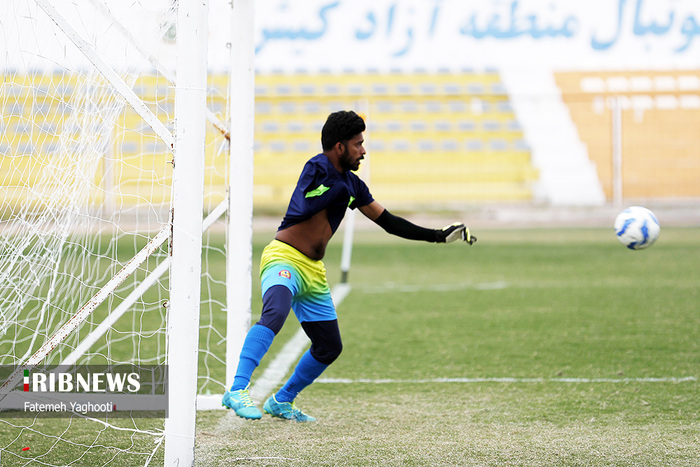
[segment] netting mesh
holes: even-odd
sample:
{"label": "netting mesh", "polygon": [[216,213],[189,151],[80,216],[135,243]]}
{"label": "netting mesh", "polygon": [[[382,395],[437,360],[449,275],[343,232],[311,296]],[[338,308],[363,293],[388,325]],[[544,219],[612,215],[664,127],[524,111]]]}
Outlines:
{"label": "netting mesh", "polygon": [[[36,2],[25,0],[5,0],[0,7],[6,41],[0,47],[4,60],[0,89],[0,365],[21,365],[123,268],[150,239],[169,224],[173,156],[169,147],[128,103],[124,97]],[[73,28],[168,129],[173,131],[175,86],[168,70],[154,69],[152,57],[174,70],[172,1],[127,2],[53,1],[52,5]],[[167,269],[158,266],[168,259],[168,246],[166,241],[42,361],[56,365],[70,358],[78,364],[119,364],[154,365],[166,363]],[[21,417],[1,419],[0,451],[3,463],[58,465],[146,464],[161,456],[163,419],[119,418],[87,418],[78,414],[68,418]],[[225,333],[224,232],[221,221],[204,235],[199,392],[220,392],[224,386]],[[207,136],[205,215],[226,197],[227,144],[219,132],[210,127]],[[226,88],[213,81],[208,105],[225,112]],[[32,451],[20,450],[31,441]]]}

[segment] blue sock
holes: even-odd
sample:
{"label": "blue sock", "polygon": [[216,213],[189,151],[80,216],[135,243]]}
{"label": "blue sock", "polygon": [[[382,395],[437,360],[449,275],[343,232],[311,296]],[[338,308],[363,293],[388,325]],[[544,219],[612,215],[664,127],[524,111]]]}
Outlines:
{"label": "blue sock", "polygon": [[312,383],[329,365],[321,363],[313,357],[309,351],[306,351],[297,365],[293,374],[284,386],[276,393],[275,398],[278,402],[292,402],[300,391]]}
{"label": "blue sock", "polygon": [[231,391],[245,389],[249,384],[253,372],[259,364],[262,358],[268,350],[275,336],[274,332],[265,326],[257,325],[252,326],[246,337],[239,359],[239,363],[237,369]]}

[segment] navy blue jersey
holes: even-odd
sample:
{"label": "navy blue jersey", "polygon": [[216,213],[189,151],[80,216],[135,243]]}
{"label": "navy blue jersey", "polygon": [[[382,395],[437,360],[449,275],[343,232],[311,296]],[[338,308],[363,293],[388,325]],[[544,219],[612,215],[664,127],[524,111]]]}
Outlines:
{"label": "navy blue jersey", "polygon": [[306,163],[293,193],[285,216],[278,230],[282,230],[306,220],[324,209],[328,209],[328,220],[334,234],[345,214],[347,206],[353,209],[370,204],[374,200],[366,184],[356,175],[349,171],[339,172],[324,154],[318,154]]}

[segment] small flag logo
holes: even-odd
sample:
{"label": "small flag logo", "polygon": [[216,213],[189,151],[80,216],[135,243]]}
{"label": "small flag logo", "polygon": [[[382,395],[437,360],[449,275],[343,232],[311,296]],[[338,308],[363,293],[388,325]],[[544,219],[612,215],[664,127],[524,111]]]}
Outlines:
{"label": "small flag logo", "polygon": [[24,392],[28,392],[29,390],[29,370],[25,369],[24,372],[24,383],[23,388]]}

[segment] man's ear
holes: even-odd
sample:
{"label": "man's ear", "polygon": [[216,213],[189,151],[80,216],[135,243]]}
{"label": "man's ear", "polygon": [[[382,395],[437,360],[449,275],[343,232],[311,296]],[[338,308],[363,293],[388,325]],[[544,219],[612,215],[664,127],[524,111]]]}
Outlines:
{"label": "man's ear", "polygon": [[344,144],[341,142],[337,142],[334,147],[334,149],[341,153],[344,151]]}

